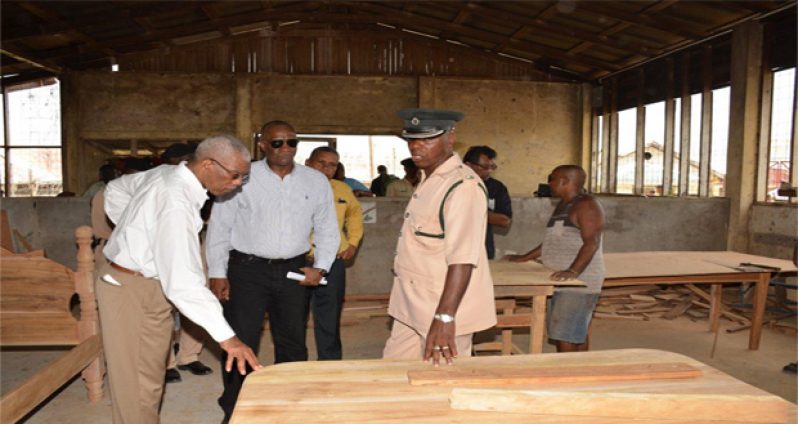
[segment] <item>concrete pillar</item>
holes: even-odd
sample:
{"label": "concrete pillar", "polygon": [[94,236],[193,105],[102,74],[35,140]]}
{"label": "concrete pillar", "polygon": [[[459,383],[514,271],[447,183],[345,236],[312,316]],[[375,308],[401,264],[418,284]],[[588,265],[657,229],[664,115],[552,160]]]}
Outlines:
{"label": "concrete pillar", "polygon": [[582,141],[581,150],[580,163],[590,177],[591,173],[591,158],[593,141],[592,97],[592,85],[585,83],[581,85],[580,95],[581,97],[581,137]]}
{"label": "concrete pillar", "polygon": [[730,199],[730,211],[727,244],[728,249],[743,252],[747,251],[749,242],[748,225],[751,207],[755,199],[757,155],[757,136],[760,114],[760,102],[763,31],[761,24],[755,21],[748,21],[735,28],[732,35],[730,116],[726,182],[727,194]]}
{"label": "concrete pillar", "polygon": [[81,167],[84,150],[83,142],[80,138],[79,123],[80,97],[77,92],[78,82],[78,74],[66,71],[59,78],[61,86],[61,115],[62,137],[62,160],[64,164],[63,191],[75,191],[79,196],[88,185],[87,171],[91,176],[96,176],[96,170],[87,170]]}
{"label": "concrete pillar", "polygon": [[249,75],[236,74],[236,85],[235,100],[236,116],[235,127],[236,135],[245,145],[249,147],[254,157],[258,157],[257,148],[254,142],[253,133],[256,132],[263,123],[253,122],[252,112],[252,81]]}

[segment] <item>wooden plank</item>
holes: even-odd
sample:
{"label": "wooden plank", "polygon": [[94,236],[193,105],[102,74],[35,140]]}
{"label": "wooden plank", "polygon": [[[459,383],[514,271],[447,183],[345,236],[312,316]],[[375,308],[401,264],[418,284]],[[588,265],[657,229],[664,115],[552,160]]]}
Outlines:
{"label": "wooden plank", "polygon": [[99,355],[101,348],[99,336],[94,335],[49,365],[3,397],[0,401],[0,421],[7,423],[15,422],[24,416],[85,367]]}
{"label": "wooden plank", "polygon": [[15,252],[13,241],[11,234],[11,230],[8,217],[7,211],[3,208],[0,212],[0,246],[5,249],[11,252]]}
{"label": "wooden plank", "polygon": [[649,317],[634,316],[630,316],[618,315],[606,313],[594,312],[593,317],[598,319],[621,320],[643,321],[647,321]]}
{"label": "wooden plank", "polygon": [[699,369],[684,363],[658,363],[651,364],[600,365],[563,367],[533,367],[521,369],[511,369],[467,367],[408,371],[408,378],[411,385],[418,386],[474,386],[497,385],[570,383],[646,380],[663,379],[683,379],[696,378],[704,375]]}
{"label": "wooden plank", "polygon": [[18,242],[22,245],[25,250],[25,252],[30,252],[34,250],[30,243],[28,242],[24,236],[15,229],[14,228],[13,233]]}
{"label": "wooden plank", "polygon": [[38,313],[11,313],[1,312],[0,317],[0,345],[5,346],[73,346],[79,343],[77,321],[71,314],[62,312],[50,313],[46,312]]}
{"label": "wooden plank", "polygon": [[660,317],[667,320],[671,320],[682,315],[692,306],[692,302],[695,297],[691,295],[683,300],[670,310]]}
{"label": "wooden plank", "polygon": [[568,391],[550,391],[454,388],[450,396],[450,406],[454,410],[505,412],[544,415],[607,417],[631,419],[659,419],[664,418],[680,420],[714,420],[763,423],[787,422],[788,414],[788,403],[780,398],[770,395],[669,394],[649,393],[590,392]]}

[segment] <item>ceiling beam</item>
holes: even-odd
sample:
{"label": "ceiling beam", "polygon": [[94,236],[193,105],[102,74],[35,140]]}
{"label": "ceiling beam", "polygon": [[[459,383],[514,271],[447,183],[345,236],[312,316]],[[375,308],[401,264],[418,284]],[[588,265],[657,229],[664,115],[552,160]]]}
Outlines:
{"label": "ceiling beam", "polygon": [[54,62],[46,59],[41,59],[37,57],[31,52],[20,47],[10,47],[4,44],[0,51],[0,53],[13,58],[21,62],[27,63],[37,68],[56,74],[60,74],[62,69],[60,64]]}
{"label": "ceiling beam", "polygon": [[207,18],[216,26],[218,31],[224,36],[228,36],[231,35],[231,30],[230,32],[229,26],[223,25],[218,21],[217,17],[207,4],[200,4],[200,9]]}
{"label": "ceiling beam", "polygon": [[254,12],[246,12],[217,19],[215,23],[205,22],[192,25],[183,25],[173,28],[162,30],[154,30],[143,36],[122,37],[105,40],[109,45],[121,46],[138,43],[147,43],[199,34],[217,30],[218,25],[223,25],[229,27],[264,21],[295,20],[299,17],[311,18],[314,16],[306,14],[309,7],[317,8],[318,4],[314,2],[301,2],[287,6]]}
{"label": "ceiling beam", "polygon": [[[475,9],[482,15],[500,20],[504,22],[513,22],[521,25],[527,29],[523,32],[533,32],[548,35],[554,34],[575,39],[581,43],[590,43],[590,45],[597,43],[611,47],[618,50],[647,56],[652,54],[652,50],[647,46],[632,40],[621,40],[608,34],[596,33],[562,25],[550,23],[543,19],[537,18],[533,18],[507,12],[493,7],[489,7],[481,5],[475,5]],[[514,33],[513,38],[518,38]]]}
{"label": "ceiling beam", "polygon": [[109,56],[115,56],[117,53],[111,48],[104,44],[98,42],[91,37],[77,29],[55,12],[44,6],[45,2],[18,2],[18,6],[49,23],[70,28],[68,32],[73,36],[87,45],[96,50],[104,53]]}
{"label": "ceiling beam", "polygon": [[[544,57],[556,63],[554,65],[567,69],[569,64],[577,64],[584,67],[611,70],[617,70],[618,66],[604,61],[572,55],[558,49],[529,42],[511,39],[507,36],[460,25],[456,25],[444,20],[418,15],[410,12],[397,10],[393,8],[370,2],[347,2],[353,8],[379,14],[381,21],[416,31],[429,32],[430,27],[439,31],[480,40],[494,44],[496,48],[506,43],[510,47],[516,50]],[[510,51],[501,51],[506,54],[518,55],[517,53]],[[412,26],[407,24],[412,21]]]}
{"label": "ceiling beam", "polygon": [[706,37],[707,33],[693,24],[683,20],[659,15],[652,16],[653,11],[644,11],[637,13],[630,13],[608,5],[608,3],[594,3],[587,1],[577,2],[577,10],[585,11],[592,14],[601,16],[644,28],[653,29],[685,38],[690,39],[698,39]]}

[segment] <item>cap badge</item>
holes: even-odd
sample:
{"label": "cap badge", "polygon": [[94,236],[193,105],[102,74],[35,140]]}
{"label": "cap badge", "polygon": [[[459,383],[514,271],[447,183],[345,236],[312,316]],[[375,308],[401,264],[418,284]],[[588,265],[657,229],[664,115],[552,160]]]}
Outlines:
{"label": "cap badge", "polygon": [[420,121],[418,117],[413,117],[410,121],[412,125],[419,125]]}

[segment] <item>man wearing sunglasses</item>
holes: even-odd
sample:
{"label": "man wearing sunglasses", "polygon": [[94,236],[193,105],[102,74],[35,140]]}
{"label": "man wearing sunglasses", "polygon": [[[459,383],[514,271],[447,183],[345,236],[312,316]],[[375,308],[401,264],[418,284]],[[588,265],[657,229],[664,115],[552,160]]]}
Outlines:
{"label": "man wearing sunglasses", "polygon": [[[225,352],[227,360],[224,366],[227,372],[244,374],[247,367],[261,368],[255,353],[240,340],[225,320],[219,302],[205,286],[205,274],[202,268],[198,233],[202,227],[200,209],[207,197],[207,190],[218,196],[239,188],[250,169],[250,154],[244,145],[232,136],[222,135],[208,138],[199,144],[194,158],[178,165],[163,165],[151,170],[123,176],[109,183],[105,192],[105,212],[115,227],[103,251],[108,260],[99,268],[96,289],[102,332],[103,348],[108,370],[114,423],[157,423],[169,347],[173,331],[172,305],[195,323],[203,327]],[[236,170],[232,175],[220,167],[221,162],[226,168]]]}
{"label": "man wearing sunglasses", "polygon": [[[294,163],[298,143],[295,130],[288,122],[272,121],[263,126],[255,139],[266,159],[252,163],[251,180],[239,191],[228,196],[218,198],[212,210],[206,242],[211,290],[223,303],[225,317],[244,343],[257,352],[259,347],[264,316],[268,313],[276,363],[307,360],[308,354],[305,341],[311,288],[316,287],[331,268],[339,247],[340,239],[332,191],[326,177],[313,169]],[[244,377],[234,373],[224,373],[224,391],[218,401],[228,420],[233,411]],[[314,264],[306,267],[306,256],[310,247],[310,233],[314,234]],[[287,278],[287,272],[302,272],[306,278],[299,282]]]}
{"label": "man wearing sunglasses", "polygon": [[404,120],[403,138],[407,141],[412,160],[424,172],[424,176],[409,200],[397,246],[393,269],[394,277],[388,312],[394,319],[392,330],[383,352],[384,358],[431,360],[436,366],[443,360],[450,365],[458,355],[471,356],[473,333],[493,326],[496,322],[493,287],[484,242],[485,228],[487,224],[487,196],[482,180],[452,151],[455,141],[454,124],[462,119],[463,113],[433,109],[404,109],[399,114]]}
{"label": "man wearing sunglasses", "polygon": [[498,168],[495,163],[496,151],[488,146],[471,146],[466,153],[463,160],[483,181],[488,193],[488,222],[485,243],[489,260],[495,258],[495,249],[493,231],[493,225],[507,231],[511,225],[512,211],[511,200],[506,187],[502,182],[492,177],[492,173]]}

